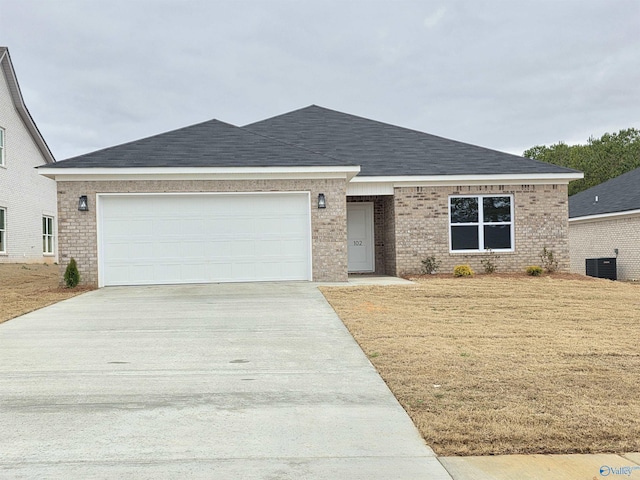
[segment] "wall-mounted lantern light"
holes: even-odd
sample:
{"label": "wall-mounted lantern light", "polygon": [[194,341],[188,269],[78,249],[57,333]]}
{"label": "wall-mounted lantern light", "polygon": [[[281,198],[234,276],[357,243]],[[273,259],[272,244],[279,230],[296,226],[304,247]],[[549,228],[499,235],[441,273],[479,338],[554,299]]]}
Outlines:
{"label": "wall-mounted lantern light", "polygon": [[88,203],[87,196],[85,195],[83,195],[79,197],[78,208],[79,211],[88,211]]}
{"label": "wall-mounted lantern light", "polygon": [[318,196],[318,209],[322,209],[326,208],[326,201],[324,193],[319,193]]}

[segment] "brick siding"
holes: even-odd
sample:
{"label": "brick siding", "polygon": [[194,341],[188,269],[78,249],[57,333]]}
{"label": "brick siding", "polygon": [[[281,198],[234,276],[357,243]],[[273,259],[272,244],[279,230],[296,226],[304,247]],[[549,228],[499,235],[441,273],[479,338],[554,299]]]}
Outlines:
{"label": "brick siding", "polygon": [[568,201],[566,185],[497,185],[492,186],[436,187],[416,187],[396,188],[394,198],[395,220],[395,271],[387,270],[388,274],[403,275],[421,272],[422,260],[433,255],[441,264],[439,272],[452,272],[455,265],[468,264],[476,271],[484,272],[481,261],[487,257],[486,253],[471,254],[449,253],[449,228],[448,205],[450,195],[465,195],[480,194],[489,195],[512,194],[514,198],[515,251],[495,253],[499,257],[496,262],[498,272],[521,272],[529,265],[541,265],[539,256],[544,247],[553,251],[559,262],[559,271],[569,271],[568,232]]}
{"label": "brick siding", "polygon": [[618,280],[629,280],[640,281],[640,214],[624,217],[603,219],[585,222],[569,222],[570,270],[575,273],[586,274],[585,260],[591,258],[616,257],[615,248],[619,249],[616,262]]}
{"label": "brick siding", "polygon": [[[315,180],[236,180],[230,181],[198,180],[181,180],[93,181],[58,181],[60,275],[61,279],[71,257],[77,260],[82,284],[98,285],[98,265],[96,211],[96,193],[134,193],[203,192],[263,192],[286,191],[311,191],[312,254],[313,281],[347,281],[346,181],[338,179],[320,179]],[[87,195],[89,202],[89,212],[77,211],[79,195]],[[318,193],[325,193],[327,209],[317,209],[315,203]]]}

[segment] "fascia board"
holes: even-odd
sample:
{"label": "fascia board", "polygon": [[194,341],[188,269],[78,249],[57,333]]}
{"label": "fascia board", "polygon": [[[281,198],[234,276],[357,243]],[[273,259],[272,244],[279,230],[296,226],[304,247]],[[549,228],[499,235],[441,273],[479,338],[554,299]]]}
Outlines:
{"label": "fascia board", "polygon": [[43,166],[38,168],[38,174],[60,181],[94,181],[117,180],[238,180],[265,179],[305,179],[328,178],[342,178],[350,181],[360,170],[359,166],[347,167],[248,167],[167,167],[156,168],[150,167],[118,168],[60,168]]}
{"label": "fascia board", "polygon": [[591,215],[569,218],[569,223],[586,223],[594,221],[610,219],[618,219],[640,215],[640,209],[635,210],[631,210],[619,212],[615,212],[602,214]]}
{"label": "fascia board", "polygon": [[470,175],[442,175],[420,176],[393,176],[365,177],[359,176],[352,179],[350,183],[390,183],[397,187],[426,186],[450,186],[473,185],[496,185],[519,184],[567,184],[571,181],[583,178],[584,174],[580,172],[573,173],[524,174]]}

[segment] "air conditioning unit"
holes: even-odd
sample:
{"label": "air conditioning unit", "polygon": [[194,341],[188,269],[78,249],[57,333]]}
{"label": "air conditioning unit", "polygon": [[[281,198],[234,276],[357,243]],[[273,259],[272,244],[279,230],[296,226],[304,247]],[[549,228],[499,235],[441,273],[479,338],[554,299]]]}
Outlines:
{"label": "air conditioning unit", "polygon": [[586,275],[594,277],[613,280],[617,280],[617,272],[616,257],[610,258],[602,258],[586,259]]}

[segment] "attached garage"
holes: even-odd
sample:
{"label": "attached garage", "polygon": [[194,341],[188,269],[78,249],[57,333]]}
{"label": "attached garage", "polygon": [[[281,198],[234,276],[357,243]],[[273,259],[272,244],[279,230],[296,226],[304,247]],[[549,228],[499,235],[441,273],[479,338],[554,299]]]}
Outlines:
{"label": "attached garage", "polygon": [[219,193],[119,194],[97,194],[99,286],[226,282],[311,280],[311,239],[310,196],[308,192],[262,192],[258,193]]}

